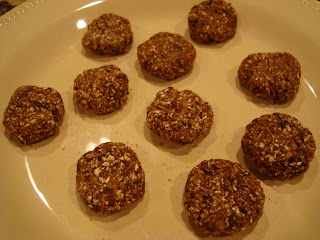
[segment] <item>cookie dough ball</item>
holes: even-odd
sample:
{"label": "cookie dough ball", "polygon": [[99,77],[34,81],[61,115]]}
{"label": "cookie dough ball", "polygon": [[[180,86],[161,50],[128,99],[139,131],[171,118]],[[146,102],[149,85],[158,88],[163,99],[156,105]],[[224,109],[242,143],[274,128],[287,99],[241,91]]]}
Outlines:
{"label": "cookie dough ball", "polygon": [[193,40],[200,43],[222,42],[233,37],[235,34],[237,26],[237,16],[235,11],[232,7],[230,3],[227,3],[222,0],[207,0],[209,1],[204,1],[199,4],[194,6],[189,13],[188,18],[188,22],[190,35]]}
{"label": "cookie dough ball", "polygon": [[251,91],[255,95],[272,103],[285,103],[293,99],[299,88],[301,72],[300,65],[297,59],[293,57],[290,53],[283,52],[283,53],[278,52],[274,53],[255,53],[250,55],[242,61],[238,71],[238,77],[241,85]]}
{"label": "cookie dough ball", "polygon": [[184,204],[189,216],[195,223],[201,231],[215,235],[233,234],[245,229],[256,223],[260,218],[263,212],[265,197],[262,187],[256,177],[250,172],[237,163],[232,162],[228,160],[216,159],[210,159],[202,162],[191,170],[188,176],[187,182],[185,188],[185,200]]}
{"label": "cookie dough ball", "polygon": [[100,114],[109,113],[114,111],[122,106],[126,103],[128,96],[129,92],[128,87],[128,79],[126,75],[117,67],[113,65],[107,65],[98,68],[90,69],[85,71],[77,77],[74,81],[74,97],[75,101],[79,107],[85,109],[90,112],[94,114]]}
{"label": "cookie dough ball", "polygon": [[116,55],[123,54],[127,53],[130,49],[132,45],[133,39],[133,34],[131,30],[131,26],[129,20],[123,17],[110,13],[108,14],[104,14],[92,21],[92,23],[88,25],[87,31],[82,39],[82,45],[84,49],[95,54],[100,55]]}
{"label": "cookie dough ball", "polygon": [[290,179],[298,176],[307,170],[312,159],[313,159],[316,147],[314,138],[309,129],[303,127],[301,123],[295,118],[289,115],[281,113],[275,113],[273,114],[267,114],[255,119],[247,125],[246,130],[241,142],[243,151],[246,159],[250,162],[257,171],[266,176],[278,179]]}
{"label": "cookie dough ball", "polygon": [[16,138],[21,144],[31,144],[48,138],[58,133],[60,128],[65,111],[63,101],[59,93],[54,88],[45,88],[34,86],[22,86],[15,90],[4,113],[4,118],[3,123],[7,132]]}
{"label": "cookie dough ball", "polygon": [[139,45],[137,51],[138,59],[142,69],[154,76],[166,80],[172,80],[177,78],[185,74],[190,71],[193,65],[196,55],[196,51],[192,44],[178,34],[174,34],[166,32],[160,32],[151,37],[150,39],[143,43]]}
{"label": "cookie dough ball", "polygon": [[180,91],[171,87],[170,87],[157,93],[155,99],[147,109],[147,124],[151,131],[165,139],[184,144],[190,143],[195,140],[212,126],[214,117],[212,109],[210,105],[202,100],[198,95],[189,90]]}
{"label": "cookie dough ball", "polygon": [[110,215],[120,211],[128,207],[143,197],[145,192],[145,175],[137,156],[134,151],[123,143],[118,143],[108,142],[98,146],[92,151],[90,151],[85,154],[79,159],[77,164],[76,187],[85,205],[91,210],[96,213],[100,213],[104,215]]}

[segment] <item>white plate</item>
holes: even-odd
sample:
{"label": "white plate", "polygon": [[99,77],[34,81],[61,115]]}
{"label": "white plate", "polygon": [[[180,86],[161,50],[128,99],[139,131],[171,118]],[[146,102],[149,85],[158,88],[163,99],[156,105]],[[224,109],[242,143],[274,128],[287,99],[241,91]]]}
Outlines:
{"label": "white plate", "polygon": [[[237,12],[239,21],[235,37],[225,43],[213,45],[200,45],[193,42],[198,54],[192,72],[172,82],[161,81],[142,73],[136,57],[136,47],[156,32],[167,31],[178,33],[190,40],[187,28],[187,13],[199,1],[173,0],[150,1],[146,0],[122,0],[94,1],[90,0],[46,1],[39,0],[26,2],[0,18],[0,112],[3,112],[14,90],[19,86],[30,84],[56,88],[61,94],[65,104],[66,112],[60,135],[30,146],[21,146],[8,139],[2,124],[0,140],[1,152],[0,168],[1,210],[0,231],[1,239],[201,239],[207,237],[199,233],[189,221],[183,206],[183,193],[188,171],[203,160],[213,158],[224,158],[244,164],[240,143],[246,124],[263,114],[278,111],[293,115],[313,132],[316,142],[320,145],[320,81],[320,32],[318,27],[320,20],[319,4],[315,1],[290,0],[230,1]],[[146,191],[144,199],[127,210],[108,217],[95,216],[84,207],[75,189],[76,164],[81,155],[100,143],[108,140],[126,143],[136,151],[146,173]],[[294,180],[281,182],[268,180],[262,182],[267,197],[263,215],[256,226],[235,235],[217,239],[317,239],[320,235],[318,220],[320,213],[320,177],[319,150],[305,175]],[[182,146],[165,142],[161,145],[162,140],[150,134],[145,122],[145,111],[157,92],[169,85],[181,89],[191,89],[212,105],[215,115],[215,121],[210,133],[194,143]],[[292,102],[282,105],[271,105],[254,97],[241,89],[237,80],[237,70],[242,59],[252,52],[289,51],[301,62],[302,72],[300,90]],[[117,65],[128,75],[131,92],[127,104],[120,110],[105,116],[91,117],[79,112],[73,102],[73,79],[86,69],[111,63]],[[112,12],[126,17],[131,21],[134,38],[133,48],[128,54],[116,57],[100,57],[87,54],[82,50],[81,39],[85,31],[84,25],[106,12]]]}

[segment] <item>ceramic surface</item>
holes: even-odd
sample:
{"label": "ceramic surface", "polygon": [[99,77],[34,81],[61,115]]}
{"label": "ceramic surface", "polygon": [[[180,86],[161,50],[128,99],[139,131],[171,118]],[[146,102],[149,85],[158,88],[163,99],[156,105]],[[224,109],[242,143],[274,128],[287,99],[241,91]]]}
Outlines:
{"label": "ceramic surface", "polygon": [[[206,239],[214,239],[199,232],[189,220],[183,205],[184,187],[189,171],[203,160],[214,158],[228,159],[246,166],[240,144],[246,125],[255,118],[267,113],[282,112],[293,115],[312,131],[320,149],[320,70],[319,66],[320,52],[320,32],[317,26],[320,21],[319,5],[316,1],[284,0],[238,1],[230,0],[238,15],[238,28],[234,38],[222,44],[201,45],[191,41],[187,28],[187,17],[189,10],[199,1],[183,0],[163,0],[159,1],[137,0],[120,0],[94,1],[90,0],[46,1],[37,0],[25,2],[0,18],[0,111],[2,115],[14,90],[19,86],[29,84],[58,89],[64,101],[66,112],[60,133],[56,136],[30,146],[21,146],[10,139],[1,123],[0,146],[1,151],[0,168],[1,209],[0,226],[1,239]],[[135,150],[146,173],[146,192],[142,201],[119,213],[108,217],[97,216],[85,208],[75,188],[76,162],[86,152],[105,141],[123,142]],[[318,223],[320,195],[320,177],[319,150],[317,150],[309,169],[303,176],[287,181],[261,180],[266,196],[264,214],[255,226],[235,235],[215,239],[231,240],[236,239],[317,239],[320,234]],[[173,144],[151,134],[146,124],[146,109],[157,92],[171,85],[181,90],[190,89],[199,95],[212,106],[215,116],[214,123],[210,131],[194,143],[186,145]],[[252,52],[286,51],[292,53],[300,62],[302,69],[300,90],[292,102],[280,105],[272,105],[255,97],[238,85],[237,71],[242,59]],[[78,110],[73,101],[73,81],[78,74],[89,68],[98,67],[105,64],[115,64],[129,76],[130,92],[127,104],[119,110],[107,115],[93,116]],[[197,56],[192,71],[179,79],[169,82],[152,77],[141,70],[137,60],[137,46],[159,30],[179,33],[195,45]],[[100,15],[109,12],[115,13],[130,19],[134,35],[133,47],[129,53],[122,56],[110,57],[94,56],[82,50],[81,39],[86,30],[87,24]]]}

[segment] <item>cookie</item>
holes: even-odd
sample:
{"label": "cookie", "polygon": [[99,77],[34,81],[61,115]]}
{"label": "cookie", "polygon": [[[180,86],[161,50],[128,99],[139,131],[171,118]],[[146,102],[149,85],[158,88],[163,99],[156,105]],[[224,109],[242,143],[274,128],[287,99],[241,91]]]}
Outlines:
{"label": "cookie", "polygon": [[82,74],[78,75],[74,81],[74,99],[78,106],[94,114],[100,114],[109,113],[114,111],[122,106],[126,103],[128,96],[129,92],[128,87],[128,79],[126,75],[117,67],[113,65],[108,65],[100,67],[86,70]]}
{"label": "cookie", "polygon": [[272,103],[286,103],[293,99],[298,91],[300,83],[301,69],[298,60],[289,53],[285,52],[278,52],[274,53],[257,53],[251,54],[242,61],[238,71],[238,76],[240,84],[251,91],[255,95]]}
{"label": "cookie", "polygon": [[240,164],[232,162],[228,160],[216,159],[204,160],[198,165],[192,169],[188,176],[185,188],[185,199],[184,204],[189,216],[202,232],[214,235],[230,235],[246,229],[254,224],[259,220],[263,213],[263,209],[265,198],[263,189],[255,176],[249,171],[243,168]]}
{"label": "cookie", "polygon": [[100,55],[116,55],[123,54],[127,53],[130,49],[132,45],[133,39],[133,34],[131,30],[131,26],[129,20],[123,17],[110,13],[108,14],[104,14],[91,22],[88,26],[87,32],[85,34],[82,39],[82,45],[84,49],[95,54]]}
{"label": "cookie", "polygon": [[166,80],[172,80],[177,78],[185,74],[190,71],[193,65],[196,55],[196,51],[192,44],[180,35],[166,32],[161,32],[154,35],[148,40],[138,46],[137,51],[138,59],[142,69],[154,76]]}
{"label": "cookie", "polygon": [[189,13],[188,18],[188,23],[190,35],[193,40],[197,42],[206,44],[213,42],[222,42],[233,37],[235,34],[237,26],[237,16],[235,11],[229,2],[228,4],[222,0],[207,0],[209,1],[204,1],[199,4],[194,6]]}
{"label": "cookie", "polygon": [[145,177],[144,172],[136,154],[131,148],[122,143],[107,142],[99,145],[92,151],[90,151],[85,154],[79,159],[77,164],[76,187],[84,203],[91,211],[105,215],[110,215],[120,211],[128,207],[143,197],[145,192]]}
{"label": "cookie", "polygon": [[289,115],[281,113],[265,114],[254,120],[246,126],[246,130],[241,142],[242,147],[245,157],[257,171],[266,176],[278,179],[289,179],[297,177],[307,170],[312,159],[313,159],[316,147],[314,138],[309,129],[303,127],[301,123],[295,118]]}
{"label": "cookie", "polygon": [[0,16],[1,16],[13,9],[15,6],[10,3],[6,1],[0,1]]}
{"label": "cookie", "polygon": [[184,144],[190,143],[195,140],[212,126],[214,114],[210,105],[202,100],[198,95],[189,90],[180,91],[171,87],[170,87],[157,93],[156,97],[147,109],[147,124],[151,131],[165,139]]}
{"label": "cookie", "polygon": [[56,135],[59,131],[65,111],[63,101],[60,94],[54,88],[45,88],[34,86],[23,86],[16,89],[12,96],[4,113],[4,118],[3,123],[7,132],[16,138],[21,144],[31,144],[48,138],[51,136]]}

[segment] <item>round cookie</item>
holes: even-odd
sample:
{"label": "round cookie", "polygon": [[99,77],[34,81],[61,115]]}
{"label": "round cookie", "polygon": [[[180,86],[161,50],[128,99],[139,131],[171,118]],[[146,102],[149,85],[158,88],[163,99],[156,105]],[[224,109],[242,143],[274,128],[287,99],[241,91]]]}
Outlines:
{"label": "round cookie", "polygon": [[118,143],[108,142],[99,145],[92,151],[90,151],[85,154],[79,159],[77,164],[76,187],[85,205],[91,210],[96,213],[100,213],[104,215],[110,215],[128,207],[143,197],[145,190],[145,175],[137,156],[134,151],[123,143]]}
{"label": "round cookie", "polygon": [[222,0],[207,0],[209,1],[204,1],[199,4],[194,6],[189,13],[188,18],[188,23],[190,35],[193,40],[200,43],[222,42],[233,37],[235,33],[237,26],[237,16],[235,11],[232,7],[230,3],[227,3]]}
{"label": "round cookie", "polygon": [[128,79],[126,75],[117,67],[113,65],[107,65],[102,67],[86,70],[82,74],[78,75],[74,81],[74,98],[78,106],[94,114],[100,114],[109,113],[114,111],[122,106],[126,103],[128,96],[129,92],[128,87]]}
{"label": "round cookie", "polygon": [[145,71],[156,77],[166,80],[172,80],[177,78],[185,74],[190,71],[193,65],[196,55],[196,51],[192,44],[180,35],[166,32],[161,32],[154,35],[148,40],[138,46],[137,51],[138,59],[141,66]]}
{"label": "round cookie", "polygon": [[199,228],[202,232],[217,235],[234,234],[251,226],[257,222],[262,215],[265,197],[262,187],[256,177],[249,171],[243,168],[240,164],[232,162],[228,160],[216,159],[212,159],[203,161],[198,165],[192,169],[188,176],[185,188],[185,200],[184,204],[189,216]]}
{"label": "round cookie", "polygon": [[22,86],[16,89],[12,96],[4,113],[4,118],[3,123],[8,133],[17,138],[20,143],[25,144],[31,144],[48,138],[58,133],[65,111],[63,101],[60,94],[54,88],[45,88],[29,85],[27,86]]}
{"label": "round cookie", "polygon": [[303,127],[301,123],[295,118],[289,115],[281,113],[265,114],[254,120],[246,126],[246,130],[241,142],[242,147],[245,157],[257,171],[266,176],[284,180],[285,179],[290,179],[298,176],[307,170],[310,162],[313,158],[316,148],[315,141],[312,134],[308,129]]}
{"label": "round cookie", "polygon": [[88,26],[87,32],[85,34],[82,39],[82,45],[84,49],[95,54],[102,55],[116,55],[123,54],[127,53],[130,49],[132,45],[133,39],[133,34],[131,30],[131,26],[129,20],[123,17],[110,13],[108,14],[104,14],[91,22]]}
{"label": "round cookie", "polygon": [[299,89],[301,72],[300,65],[298,61],[290,53],[284,52],[278,52],[274,53],[259,53],[251,54],[241,62],[238,72],[238,76],[240,84],[251,91],[255,95],[272,103],[285,103],[293,99]]}
{"label": "round cookie", "polygon": [[157,93],[155,99],[147,109],[147,124],[151,131],[165,139],[184,144],[191,143],[211,127],[213,123],[213,112],[211,107],[208,103],[203,101],[198,95],[189,90],[180,91],[171,87],[170,87]]}

